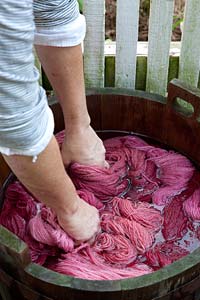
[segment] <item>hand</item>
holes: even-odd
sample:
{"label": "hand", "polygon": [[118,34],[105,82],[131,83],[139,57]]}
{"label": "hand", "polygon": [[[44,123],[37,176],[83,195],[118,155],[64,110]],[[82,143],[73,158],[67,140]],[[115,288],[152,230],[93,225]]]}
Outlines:
{"label": "hand", "polygon": [[108,163],[105,160],[105,149],[103,143],[92,128],[89,125],[87,128],[79,130],[75,132],[66,134],[65,139],[62,146],[61,152],[64,164],[66,166],[73,162],[77,162],[81,164],[88,165],[96,165],[102,167],[109,167]]}
{"label": "hand", "polygon": [[58,213],[57,214],[58,221],[60,225],[72,238],[78,242],[81,242],[91,240],[99,231],[100,226],[100,222],[98,210],[94,207],[90,205],[83,200],[77,196],[78,197],[77,204],[77,208],[75,212],[73,214],[69,215],[64,214],[64,212]]}

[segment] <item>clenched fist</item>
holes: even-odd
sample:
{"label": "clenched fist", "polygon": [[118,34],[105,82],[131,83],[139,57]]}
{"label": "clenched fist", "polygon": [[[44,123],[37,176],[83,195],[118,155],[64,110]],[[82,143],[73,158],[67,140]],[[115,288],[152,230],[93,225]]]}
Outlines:
{"label": "clenched fist", "polygon": [[65,167],[71,163],[75,162],[86,165],[96,165],[102,167],[108,167],[108,163],[105,160],[105,149],[103,143],[92,128],[93,127],[89,126],[88,127],[78,131],[72,134],[66,134],[65,139],[62,146],[61,152],[63,160]]}
{"label": "clenched fist", "polygon": [[91,239],[98,233],[99,229],[99,224],[100,222],[98,210],[94,207],[90,205],[83,200],[77,196],[77,208],[73,214],[67,215],[63,212],[57,213],[57,215],[58,221],[60,225],[73,239],[79,242],[86,241]]}

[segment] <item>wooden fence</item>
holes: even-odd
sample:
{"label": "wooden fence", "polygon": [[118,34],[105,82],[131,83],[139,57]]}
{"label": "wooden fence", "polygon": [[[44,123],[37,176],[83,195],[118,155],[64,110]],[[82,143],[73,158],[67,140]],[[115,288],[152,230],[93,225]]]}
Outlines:
{"label": "wooden fence", "polygon": [[[87,21],[87,32],[84,44],[84,64],[86,88],[103,87],[108,86],[144,90],[162,95],[166,95],[167,85],[172,78],[177,78],[195,87],[200,87],[199,73],[200,67],[200,0],[186,0],[183,31],[181,42],[171,42],[174,5],[174,0],[151,0],[149,26],[148,42],[138,42],[139,6],[140,0],[117,0],[116,42],[105,43],[105,0],[84,0],[83,10]],[[49,83],[44,74],[42,75],[44,89],[50,89]]]}

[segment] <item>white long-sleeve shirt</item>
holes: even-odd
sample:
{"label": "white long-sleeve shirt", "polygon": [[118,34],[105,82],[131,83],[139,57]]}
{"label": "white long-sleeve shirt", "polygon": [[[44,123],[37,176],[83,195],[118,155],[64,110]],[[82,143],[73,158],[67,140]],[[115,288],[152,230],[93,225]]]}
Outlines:
{"label": "white long-sleeve shirt", "polygon": [[39,74],[34,65],[33,44],[65,47],[78,45],[83,41],[85,34],[85,20],[83,16],[79,14],[79,8],[76,0],[4,0],[0,2],[0,152],[7,155],[17,154],[31,156],[35,157],[45,149],[49,142],[53,134],[54,124],[52,112],[48,106],[46,95],[44,89],[38,85]]}

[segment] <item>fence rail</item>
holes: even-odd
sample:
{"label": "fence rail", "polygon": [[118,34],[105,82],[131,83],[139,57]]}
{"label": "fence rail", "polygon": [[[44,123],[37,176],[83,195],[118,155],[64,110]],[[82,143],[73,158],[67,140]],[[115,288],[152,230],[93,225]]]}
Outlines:
{"label": "fence rail", "polygon": [[[149,35],[148,56],[146,68],[146,82],[145,89],[149,91],[165,95],[168,81],[171,76],[172,69],[176,68],[173,72],[178,77],[194,86],[198,86],[200,63],[200,17],[199,19],[200,4],[200,0],[186,0],[183,34],[180,55],[180,62],[170,58],[170,46],[172,30],[174,0],[151,0],[151,4],[149,24]],[[145,59],[136,59],[137,49],[139,11],[139,0],[117,0],[116,53],[116,58],[110,64],[115,65],[115,86],[122,87],[137,88],[138,82],[137,77],[144,73],[140,68],[145,68]],[[102,33],[104,34],[105,15],[104,10],[105,1],[101,0],[85,0],[84,11],[88,25],[88,30],[85,45],[85,74],[87,87],[100,87],[104,81],[104,72],[101,71],[104,66],[104,53],[102,53],[104,46],[104,40],[102,37]],[[101,50],[101,54],[97,56],[95,50],[97,46]],[[105,69],[105,75],[114,71],[108,70],[108,62]],[[95,64],[97,80],[95,78],[93,64]],[[96,15],[98,12],[98,23]],[[98,6],[102,8],[98,11]],[[98,77],[101,73],[101,79]],[[100,29],[99,24],[103,27]],[[95,40],[92,39],[95,35]]]}
{"label": "fence rail", "polygon": [[[87,32],[84,44],[84,67],[86,87],[89,88],[109,86],[145,90],[163,95],[167,94],[166,93],[168,81],[176,77],[196,87],[200,85],[199,75],[200,65],[200,20],[199,16],[200,8],[200,0],[186,0],[184,16],[184,22],[182,38],[182,42],[171,42],[174,4],[174,0],[151,0],[148,42],[138,42],[139,0],[117,0],[116,42],[105,43],[105,0],[84,0],[83,10],[87,21]],[[43,73],[43,86],[47,89],[51,88],[44,74]]]}

